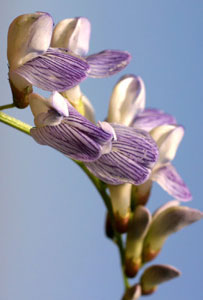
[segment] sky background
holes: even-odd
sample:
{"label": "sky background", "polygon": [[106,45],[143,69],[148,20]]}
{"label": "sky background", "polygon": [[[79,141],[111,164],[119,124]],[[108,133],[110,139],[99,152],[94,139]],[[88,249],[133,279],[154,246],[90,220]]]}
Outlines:
{"label": "sky background", "polygon": [[[1,145],[0,149],[1,183],[0,212],[0,300],[94,300],[119,300],[123,292],[123,286],[117,249],[104,235],[104,227],[105,211],[104,206],[97,192],[87,178],[77,166],[63,155],[50,148],[41,146],[29,137],[3,124],[0,124]],[[41,0],[21,1],[2,0],[1,5],[0,32],[0,68],[1,94],[0,105],[11,103],[11,94],[8,83],[6,50],[8,26],[17,15],[39,11],[50,12],[56,23],[65,18],[85,16],[92,22],[92,33],[90,47],[90,54],[106,49],[116,49],[127,50],[134,56],[130,65],[119,74],[107,79],[89,79],[82,83],[82,90],[94,104],[97,120],[103,120],[107,114],[109,98],[114,85],[121,75],[133,73],[142,77],[146,85],[147,95],[147,106],[161,109],[174,115],[179,123],[185,126],[185,136],[179,148],[174,164],[191,190],[194,199],[187,205],[203,210],[202,187],[202,113],[203,109],[202,92],[202,45],[202,26],[203,2],[199,0],[172,1],[152,0],[98,1],[94,0],[54,1]],[[203,293],[203,254],[202,221],[182,230],[168,239],[161,253],[154,262],[173,265],[182,271],[182,276],[161,286],[156,293],[148,298],[154,300],[177,299],[181,300],[202,299]],[[172,198],[154,183],[151,199],[148,206],[152,211]],[[24,110],[13,109],[7,112],[23,121],[33,124],[33,118],[28,108]]]}

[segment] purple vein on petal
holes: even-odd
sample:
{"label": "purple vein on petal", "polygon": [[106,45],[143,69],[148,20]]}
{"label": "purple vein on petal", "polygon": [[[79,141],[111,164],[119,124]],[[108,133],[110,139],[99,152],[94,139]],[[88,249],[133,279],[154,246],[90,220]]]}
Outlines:
{"label": "purple vein on petal", "polygon": [[18,68],[13,72],[15,72],[23,77],[27,80],[33,85],[45,90],[52,91],[63,91],[71,88],[78,84],[87,77],[87,72],[89,68],[88,63],[84,59],[77,57],[69,52],[63,49],[59,49],[49,48],[46,53],[35,58],[27,62],[23,65]]}

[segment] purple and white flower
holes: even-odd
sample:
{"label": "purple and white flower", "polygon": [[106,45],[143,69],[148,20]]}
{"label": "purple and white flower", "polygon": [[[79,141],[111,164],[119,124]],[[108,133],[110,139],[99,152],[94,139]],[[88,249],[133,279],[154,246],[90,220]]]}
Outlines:
{"label": "purple and white flower", "polygon": [[143,262],[149,261],[153,259],[158,255],[162,248],[165,242],[170,235],[195,222],[203,218],[203,214],[201,211],[188,207],[180,206],[179,202],[173,200],[160,207],[153,215],[147,234],[144,240],[143,249]]}
{"label": "purple and white flower", "polygon": [[[134,75],[124,75],[118,82],[115,86],[113,90],[109,104],[108,119],[107,117],[108,122],[116,123],[135,128],[149,131],[158,125],[168,123],[174,122],[174,118],[162,112],[157,110],[145,110],[146,95],[144,83],[141,78]],[[115,187],[110,185],[109,187],[113,209],[114,213],[118,220],[117,223],[124,224],[123,231],[125,231],[127,226],[130,215],[130,211],[131,193],[132,187],[129,183]],[[140,190],[141,184],[135,188]],[[148,118],[144,117],[148,114],[149,116]],[[143,122],[139,121],[143,119]],[[146,191],[144,188],[144,194]],[[148,113],[151,111],[151,114]],[[134,125],[139,124],[136,126]]]}
{"label": "purple and white flower", "polygon": [[88,76],[96,78],[102,78],[110,76],[120,71],[127,66],[131,59],[131,55],[127,51],[113,50],[105,50],[101,52],[91,55],[87,56],[89,48],[89,43],[91,31],[91,25],[88,19],[83,17],[79,17],[77,18],[61,20],[55,27],[53,33],[51,44],[52,47],[58,47],[67,49],[71,51],[77,55],[84,57],[87,61],[90,67],[88,71]]}
{"label": "purple and white flower", "polygon": [[180,271],[174,267],[169,265],[152,265],[145,270],[141,277],[140,281],[142,293],[142,295],[149,295],[153,293],[157,290],[158,286],[163,283],[173,279],[181,275]]}
{"label": "purple and white flower", "polygon": [[14,96],[14,98],[21,98],[21,93],[25,95],[32,92],[32,84],[42,89],[50,91],[58,90],[59,91],[63,91],[73,87],[79,83],[87,77],[87,72],[89,69],[89,65],[87,61],[81,57],[74,55],[72,52],[65,49],[51,48],[50,46],[53,28],[53,21],[51,16],[47,13],[39,12],[35,13],[22,15],[18,17],[11,23],[8,33],[8,46],[7,53],[9,65],[9,78]]}
{"label": "purple and white flower", "polygon": [[108,121],[111,122],[121,123],[134,128],[139,128],[149,132],[157,143],[159,148],[160,155],[158,161],[153,169],[150,180],[141,185],[136,188],[136,196],[144,201],[148,198],[151,187],[152,180],[157,182],[159,184],[171,195],[175,198],[182,201],[186,201],[191,199],[191,195],[189,190],[181,178],[177,173],[174,167],[170,163],[174,157],[178,146],[184,134],[184,130],[182,126],[175,125],[176,121],[173,116],[167,114],[162,111],[154,109],[145,109],[145,87],[141,78],[133,75],[128,75],[121,78],[114,88],[111,98],[109,106]]}
{"label": "purple and white flower", "polygon": [[152,172],[150,179],[157,182],[160,186],[176,199],[182,201],[188,201],[192,199],[192,196],[188,188],[180,176],[177,172],[174,166],[172,166],[171,162],[174,158],[176,154],[177,149],[183,137],[184,133],[184,129],[182,126],[174,125],[163,125],[157,127],[151,131],[151,135],[157,143],[159,150],[159,158]]}
{"label": "purple and white flower", "polygon": [[[55,26],[52,37],[51,44],[52,47],[62,48],[67,49],[77,55],[79,55],[86,59],[90,67],[87,73],[89,77],[100,78],[107,77],[112,75],[122,70],[129,62],[131,58],[130,54],[126,51],[112,50],[105,50],[99,53],[88,56],[87,55],[89,49],[89,45],[91,30],[91,25],[88,19],[83,17],[77,17],[79,18],[66,19],[62,20]],[[70,103],[82,114],[88,119],[94,123],[94,110],[90,102],[85,95],[81,92],[79,85],[75,87],[62,92],[62,95],[67,98]]]}
{"label": "purple and white flower", "polygon": [[149,176],[152,168],[157,160],[158,154],[157,146],[149,134],[141,130],[102,122],[97,126],[92,123],[80,114],[69,104],[67,100],[55,91],[49,99],[43,98],[36,94],[29,95],[31,108],[35,118],[35,122],[36,128],[31,128],[31,135],[39,144],[48,145],[52,147],[73,159],[83,161],[89,170],[97,177],[107,183],[114,184],[120,184],[125,182],[129,182],[135,184],[139,184],[145,181]]}
{"label": "purple and white flower", "polygon": [[132,127],[138,128],[149,132],[156,127],[161,125],[168,124],[176,124],[176,121],[174,117],[160,110],[154,109],[145,109],[146,99],[146,95],[145,86],[143,81],[140,77],[133,75],[124,75],[118,82],[115,86],[113,90],[109,104],[108,119],[109,122],[117,123]]}

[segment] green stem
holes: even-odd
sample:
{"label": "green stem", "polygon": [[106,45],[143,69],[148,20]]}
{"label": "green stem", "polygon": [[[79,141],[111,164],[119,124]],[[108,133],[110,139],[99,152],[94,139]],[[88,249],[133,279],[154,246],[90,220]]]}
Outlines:
{"label": "green stem", "polygon": [[14,103],[10,104],[0,106],[0,110],[8,109],[11,108],[15,107]]}
{"label": "green stem", "polygon": [[33,128],[29,125],[6,114],[0,111],[0,122],[2,122],[16,129],[29,135],[30,135],[30,129]]}
{"label": "green stem", "polygon": [[[86,174],[92,182],[101,196],[103,200],[109,214],[112,224],[114,231],[115,243],[117,244],[120,256],[121,266],[123,279],[125,288],[126,290],[129,286],[128,280],[125,274],[124,267],[125,249],[124,251],[123,241],[121,235],[116,231],[115,226],[115,222],[113,210],[110,197],[109,196],[106,191],[106,184],[104,183],[93,175],[86,167],[83,163],[78,161],[74,161]],[[29,135],[30,135],[30,129],[32,128],[31,126],[4,113],[0,111],[0,122],[2,122],[16,129]]]}
{"label": "green stem", "polygon": [[110,197],[109,196],[106,191],[106,185],[101,181],[93,175],[90,172],[85,166],[83,163],[76,161],[75,161],[80,167],[85,172],[92,182],[101,196],[103,200],[109,214],[113,227],[114,231],[115,243],[117,244],[120,256],[120,258],[122,273],[124,285],[126,290],[129,286],[128,280],[126,275],[125,272],[124,265],[125,261],[125,252],[122,239],[121,234],[118,233],[115,228],[115,220],[112,206]]}

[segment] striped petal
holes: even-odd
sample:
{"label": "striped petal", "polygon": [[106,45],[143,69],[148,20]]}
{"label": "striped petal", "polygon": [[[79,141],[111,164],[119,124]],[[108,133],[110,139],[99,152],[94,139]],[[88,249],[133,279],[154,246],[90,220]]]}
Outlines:
{"label": "striped petal", "polygon": [[170,164],[169,165],[158,168],[155,172],[154,170],[151,178],[152,180],[157,182],[160,186],[172,196],[176,199],[182,201],[188,201],[192,199],[192,196],[188,188],[174,167]]}
{"label": "striped petal", "polygon": [[112,50],[106,50],[99,53],[91,55],[86,58],[87,61],[90,66],[90,70],[88,71],[88,75],[89,77],[98,78],[102,78],[110,76],[115,74],[123,69],[127,66],[131,59],[131,55],[127,52],[126,51]]}
{"label": "striped petal", "polygon": [[33,85],[37,86],[37,87],[48,91],[52,91],[56,90],[59,91],[63,91],[71,88],[75,86],[87,77],[86,73],[89,67],[86,61],[77,57],[66,51],[58,49],[49,48],[46,53],[31,60],[26,63],[15,70],[14,72],[20,75]]}
{"label": "striped petal", "polygon": [[122,124],[123,125],[129,126],[136,115],[144,109],[145,105],[145,88],[144,83],[141,78],[134,75],[126,75],[128,76],[123,76],[115,86],[112,93],[109,105],[108,120],[109,122]]}
{"label": "striped petal", "polygon": [[142,183],[147,180],[151,172],[150,168],[152,168],[157,159],[158,155],[158,150],[156,145],[152,138],[146,132],[123,126],[111,124],[115,131],[117,139],[112,142],[112,150],[110,153],[102,155],[98,160],[92,163],[87,163],[86,166],[92,173],[103,181],[109,184],[116,185],[121,184],[127,182],[137,185]]}
{"label": "striped petal", "polygon": [[[39,107],[37,100],[39,101],[42,99],[32,99],[31,104],[32,110],[36,116],[35,121],[36,125],[40,125],[42,127],[32,128],[31,131],[31,135],[39,144],[51,146],[52,147],[73,159],[87,162],[97,160],[102,154],[104,149],[108,148],[114,135],[93,124],[80,114],[67,102],[68,110],[64,108],[64,101],[66,101],[60,94],[54,93],[49,100],[45,99]],[[46,107],[50,109],[46,111]]]}
{"label": "striped petal", "polygon": [[171,115],[167,114],[162,111],[155,109],[145,109],[145,110],[137,115],[132,123],[132,125],[131,126],[145,130],[148,132],[149,132],[156,127],[162,125],[172,124],[176,124],[176,122],[175,118]]}
{"label": "striped petal", "polygon": [[54,29],[51,44],[52,47],[61,48],[66,48],[78,55],[82,56],[86,55],[89,49],[89,42],[91,30],[91,25],[88,19],[87,18],[79,17],[80,18],[68,19],[62,20],[62,21],[58,23]]}
{"label": "striped petal", "polygon": [[137,162],[141,167],[152,169],[155,164],[157,160],[158,156],[158,149],[156,144],[149,134],[144,131],[139,129],[135,129],[131,127],[122,126],[117,124],[111,124],[115,131],[116,132],[117,140],[113,142],[113,148],[118,151],[126,155],[130,159]]}

